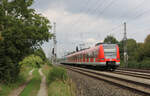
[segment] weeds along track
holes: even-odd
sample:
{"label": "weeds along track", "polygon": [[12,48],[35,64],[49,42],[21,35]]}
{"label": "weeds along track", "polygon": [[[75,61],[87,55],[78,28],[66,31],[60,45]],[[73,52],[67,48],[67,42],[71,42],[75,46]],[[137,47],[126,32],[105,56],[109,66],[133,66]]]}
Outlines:
{"label": "weeds along track", "polygon": [[113,72],[108,72],[100,71],[89,69],[82,68],[69,66],[66,66],[64,67],[75,72],[77,72],[84,75],[88,76],[92,78],[105,81],[110,83],[114,85],[116,85],[120,87],[128,89],[134,91],[138,92],[139,94],[141,93],[147,96],[150,96],[150,79],[147,79],[139,77],[125,75],[117,73],[117,74]]}

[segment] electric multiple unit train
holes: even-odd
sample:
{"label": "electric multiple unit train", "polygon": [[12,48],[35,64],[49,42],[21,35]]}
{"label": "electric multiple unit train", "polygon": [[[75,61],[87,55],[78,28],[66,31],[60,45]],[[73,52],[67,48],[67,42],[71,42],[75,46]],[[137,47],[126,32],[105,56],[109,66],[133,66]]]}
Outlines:
{"label": "electric multiple unit train", "polygon": [[99,68],[103,68],[109,70],[115,70],[120,64],[120,57],[119,48],[117,44],[100,44],[100,45],[87,49],[80,51],[76,52],[66,56],[66,58],[64,62],[61,62],[64,64],[82,66],[82,65],[87,66],[94,66]]}

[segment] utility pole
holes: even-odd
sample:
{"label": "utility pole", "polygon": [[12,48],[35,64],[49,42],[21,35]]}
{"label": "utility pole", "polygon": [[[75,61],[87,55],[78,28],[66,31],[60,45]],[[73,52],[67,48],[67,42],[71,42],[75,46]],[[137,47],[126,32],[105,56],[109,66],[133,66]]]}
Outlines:
{"label": "utility pole", "polygon": [[126,22],[124,22],[124,35],[123,39],[124,43],[123,41],[124,45],[123,43],[124,47],[124,62],[126,67],[128,67],[128,60],[127,47],[127,39],[126,26]]}
{"label": "utility pole", "polygon": [[57,46],[56,33],[56,23],[54,21],[53,25],[54,23],[53,28],[53,35],[54,33],[53,40],[54,47],[53,50],[53,63],[56,64],[57,60]]}

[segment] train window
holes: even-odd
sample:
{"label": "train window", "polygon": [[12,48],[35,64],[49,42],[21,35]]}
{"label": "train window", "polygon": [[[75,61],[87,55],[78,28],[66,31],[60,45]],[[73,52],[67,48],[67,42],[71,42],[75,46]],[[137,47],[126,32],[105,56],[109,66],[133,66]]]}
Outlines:
{"label": "train window", "polygon": [[77,54],[75,57],[75,60],[77,60]]}
{"label": "train window", "polygon": [[79,59],[81,59],[81,54],[79,54]]}
{"label": "train window", "polygon": [[83,57],[84,59],[86,55],[86,54],[84,52]]}
{"label": "train window", "polygon": [[93,52],[89,52],[88,54],[88,58],[93,58]]}
{"label": "train window", "polygon": [[97,58],[98,54],[98,49],[94,50],[94,58]]}
{"label": "train window", "polygon": [[95,51],[93,51],[92,54],[92,58],[95,58]]}
{"label": "train window", "polygon": [[88,58],[88,54],[86,52],[85,54],[85,58]]}

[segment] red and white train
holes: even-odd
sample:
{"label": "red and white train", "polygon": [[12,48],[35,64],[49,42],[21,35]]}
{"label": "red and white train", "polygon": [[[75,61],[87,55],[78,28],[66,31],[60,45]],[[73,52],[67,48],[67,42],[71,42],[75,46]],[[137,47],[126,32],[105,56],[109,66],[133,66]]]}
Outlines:
{"label": "red and white train", "polygon": [[77,65],[91,66],[95,66],[99,68],[103,68],[111,70],[115,70],[120,64],[120,57],[119,48],[117,44],[100,44],[100,45],[87,49],[80,51],[76,52],[66,56],[66,60],[62,63],[64,64]]}

